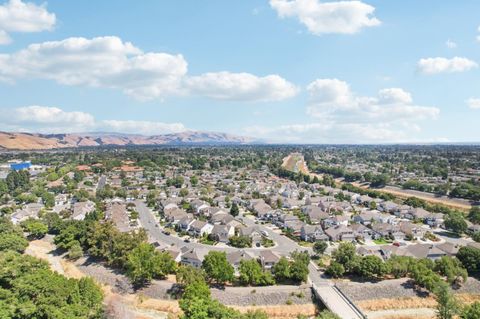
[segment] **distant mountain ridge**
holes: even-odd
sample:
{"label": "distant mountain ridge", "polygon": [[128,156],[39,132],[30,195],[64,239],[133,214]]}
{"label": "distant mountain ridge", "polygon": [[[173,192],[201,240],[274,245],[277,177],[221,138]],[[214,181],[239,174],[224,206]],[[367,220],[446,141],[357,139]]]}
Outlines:
{"label": "distant mountain ridge", "polygon": [[252,138],[223,133],[196,131],[186,131],[184,132],[150,136],[134,134],[110,133],[82,133],[60,134],[25,133],[13,132],[0,132],[0,149],[9,150],[42,150],[67,148],[105,146],[148,145],[164,145],[211,144],[249,144],[259,142]]}

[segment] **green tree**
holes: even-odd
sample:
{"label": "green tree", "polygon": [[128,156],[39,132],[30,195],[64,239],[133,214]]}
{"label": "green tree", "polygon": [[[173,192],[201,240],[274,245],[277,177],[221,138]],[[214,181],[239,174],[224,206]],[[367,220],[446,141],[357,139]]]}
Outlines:
{"label": "green tree", "polygon": [[270,285],[274,283],[274,281],[270,273],[263,271],[260,264],[254,258],[250,260],[241,260],[239,270],[239,278],[242,283],[249,285]]}
{"label": "green tree", "polygon": [[28,245],[28,241],[24,238],[22,230],[17,226],[13,224],[10,220],[3,216],[0,220],[0,252],[5,251],[9,251],[9,250],[21,253],[25,250]]}
{"label": "green tree", "polygon": [[331,254],[335,261],[343,265],[346,272],[352,272],[358,263],[358,259],[356,253],[355,245],[352,243],[343,242],[339,245],[338,249]]}
{"label": "green tree", "polygon": [[308,252],[301,252],[295,251],[290,254],[292,261],[290,265],[290,279],[297,282],[306,282],[309,272],[308,266],[310,261],[310,257]]}
{"label": "green tree", "polygon": [[77,241],[75,241],[70,247],[68,250],[68,258],[74,260],[75,260],[83,256],[83,250],[79,242]]}
{"label": "green tree", "polygon": [[452,212],[446,216],[444,223],[446,229],[450,230],[455,233],[459,235],[463,234],[467,229],[468,227],[464,217],[462,213],[456,212]]}
{"label": "green tree", "polygon": [[175,263],[171,256],[166,252],[157,252],[151,244],[145,243],[141,243],[129,253],[127,257],[126,268],[126,274],[135,285],[143,285],[150,282],[154,278],[164,278],[166,275],[175,271]]}
{"label": "green tree", "polygon": [[467,270],[469,273],[472,272],[478,272],[480,269],[480,249],[475,248],[466,246],[467,247],[461,247],[458,252],[456,256]]}
{"label": "green tree", "polygon": [[455,257],[444,256],[439,259],[435,261],[435,269],[440,275],[445,276],[450,284],[461,281],[464,282],[467,280],[468,275],[467,271],[463,266],[461,262]]}
{"label": "green tree", "polygon": [[343,276],[345,272],[345,269],[343,265],[335,261],[334,261],[330,263],[330,264],[326,269],[325,273],[330,276],[334,278],[339,278]]}
{"label": "green tree", "polygon": [[476,224],[480,224],[480,207],[478,206],[473,206],[470,210],[468,217],[468,218],[471,222]]}
{"label": "green tree", "polygon": [[22,226],[23,230],[29,234],[28,237],[31,239],[38,239],[42,238],[47,234],[48,230],[48,226],[41,221],[30,218],[21,223],[21,228]]}
{"label": "green tree", "polygon": [[205,272],[201,269],[195,268],[191,266],[181,266],[177,269],[176,274],[176,282],[184,286],[186,286],[192,284],[196,282],[204,282],[206,278],[206,276]]}
{"label": "green tree", "polygon": [[283,256],[282,256],[278,262],[273,266],[273,273],[276,281],[279,282],[284,282],[290,279],[290,264],[287,258]]}
{"label": "green tree", "polygon": [[316,241],[313,246],[313,251],[314,251],[316,255],[323,255],[326,250],[328,246],[328,244],[324,241]]}
{"label": "green tree", "polygon": [[360,276],[371,279],[376,278],[382,277],[386,272],[386,266],[383,261],[377,256],[369,255],[361,258],[358,264],[357,271]]}
{"label": "green tree", "polygon": [[436,286],[434,290],[435,296],[437,303],[437,318],[442,319],[452,319],[458,312],[459,308],[458,303],[453,295],[450,290],[450,289],[445,283],[441,282]]}
{"label": "green tree", "polygon": [[208,278],[215,281],[220,284],[223,284],[228,281],[232,281],[234,277],[234,269],[232,265],[228,261],[226,257],[226,253],[217,251],[210,251],[205,257],[202,264],[202,268],[206,273]]}
{"label": "green tree", "polygon": [[237,204],[238,203],[233,203],[230,209],[230,214],[235,217],[239,215],[239,208]]}

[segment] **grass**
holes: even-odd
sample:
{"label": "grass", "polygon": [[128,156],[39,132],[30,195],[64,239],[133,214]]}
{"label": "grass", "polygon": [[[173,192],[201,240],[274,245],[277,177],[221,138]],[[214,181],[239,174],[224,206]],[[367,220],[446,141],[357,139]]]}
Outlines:
{"label": "grass", "polygon": [[379,238],[381,239],[377,239],[373,240],[374,243],[378,245],[383,245],[391,243],[392,242],[390,242],[383,238]]}
{"label": "grass", "polygon": [[216,244],[217,242],[208,238],[209,237],[203,237],[199,239],[199,241],[201,244],[212,245],[212,246]]}

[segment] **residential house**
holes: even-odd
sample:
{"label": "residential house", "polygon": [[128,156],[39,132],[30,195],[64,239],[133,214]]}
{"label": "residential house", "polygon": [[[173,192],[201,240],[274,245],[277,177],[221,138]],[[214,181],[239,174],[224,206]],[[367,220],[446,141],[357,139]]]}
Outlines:
{"label": "residential house", "polygon": [[317,225],[318,226],[312,225],[303,225],[301,229],[301,233],[300,238],[304,241],[314,242],[317,241],[327,241],[329,238],[325,233],[321,227]]}

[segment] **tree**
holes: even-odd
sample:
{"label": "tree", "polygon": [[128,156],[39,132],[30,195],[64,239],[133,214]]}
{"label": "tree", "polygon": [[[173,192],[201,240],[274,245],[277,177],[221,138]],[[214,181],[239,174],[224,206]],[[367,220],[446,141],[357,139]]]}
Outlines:
{"label": "tree", "polygon": [[354,270],[355,267],[358,260],[356,253],[355,245],[353,243],[341,242],[337,250],[334,251],[332,255],[335,261],[343,265],[345,269],[346,272],[350,272]]}
{"label": "tree", "polygon": [[228,281],[232,281],[234,277],[234,269],[232,265],[228,261],[226,257],[226,253],[217,251],[210,251],[205,257],[202,266],[207,275],[211,280],[215,280],[218,284],[223,284]]}
{"label": "tree", "polygon": [[68,258],[74,260],[75,260],[83,256],[83,250],[79,242],[77,241],[75,241],[70,247],[68,250]]}
{"label": "tree", "polygon": [[28,237],[31,239],[38,239],[42,238],[47,234],[48,230],[48,226],[41,221],[30,218],[21,223],[21,225],[25,232],[26,232],[30,235]]}
{"label": "tree", "polygon": [[184,286],[186,286],[192,284],[196,282],[204,282],[206,277],[206,276],[205,272],[201,269],[195,268],[191,266],[181,266],[177,269],[176,274],[176,282]]}
{"label": "tree", "polygon": [[28,241],[24,238],[22,230],[17,226],[13,224],[10,220],[5,217],[0,218],[0,252],[5,251],[13,251],[23,253],[28,245]]}
{"label": "tree", "polygon": [[471,222],[476,224],[480,224],[480,207],[478,206],[473,206],[470,211],[468,217],[468,218]]}
{"label": "tree", "polygon": [[445,283],[441,282],[435,287],[434,291],[437,303],[437,318],[442,319],[452,319],[458,312],[458,304],[456,300],[452,294],[449,288]]}
{"label": "tree", "polygon": [[476,319],[480,318],[480,302],[477,301],[470,305],[465,307],[462,312],[460,317],[463,319]]}
{"label": "tree", "polygon": [[455,257],[444,256],[439,259],[435,261],[435,270],[441,275],[446,277],[448,282],[452,284],[461,280],[464,282],[467,280],[468,275],[467,271],[463,266],[461,262]]}
{"label": "tree", "polygon": [[457,212],[453,212],[449,214],[448,214],[444,222],[446,229],[450,230],[455,233],[459,235],[463,234],[466,230],[467,230],[468,226],[462,213]]}
{"label": "tree", "polygon": [[478,272],[480,269],[480,249],[475,248],[466,246],[467,247],[461,247],[458,252],[456,256],[467,270],[469,273],[472,272]]}
{"label": "tree", "polygon": [[175,263],[171,256],[166,252],[161,252],[155,251],[155,248],[151,244],[145,243],[141,243],[129,253],[127,257],[126,268],[126,274],[134,284],[140,286],[150,282],[154,278],[164,278],[169,273],[173,273],[175,269]]}
{"label": "tree", "polygon": [[101,318],[102,312],[102,302],[103,296],[101,290],[91,279],[85,278],[79,280],[67,278],[50,270],[47,263],[31,256],[10,252],[0,254],[0,290],[2,294],[0,301],[0,315],[4,318],[52,318],[93,319]]}
{"label": "tree", "polygon": [[238,203],[233,203],[230,209],[230,214],[235,217],[239,215],[239,208],[237,204]]}
{"label": "tree", "polygon": [[284,282],[290,279],[290,265],[288,260],[286,257],[282,256],[278,262],[273,266],[273,273],[276,281],[279,282]]}
{"label": "tree", "polygon": [[197,176],[193,175],[194,176],[190,177],[190,181],[191,185],[195,187],[196,186],[198,185],[198,181],[199,181]]}
{"label": "tree", "polygon": [[362,257],[359,262],[357,271],[360,276],[371,279],[376,278],[383,276],[386,272],[386,267],[383,261],[377,256],[371,255],[367,255],[369,256]]}
{"label": "tree", "polygon": [[386,263],[387,271],[391,274],[396,278],[399,278],[406,277],[409,271],[411,263],[417,262],[411,257],[405,256],[398,256],[394,255],[389,258]]}
{"label": "tree", "polygon": [[310,261],[310,257],[307,252],[301,252],[295,251],[290,254],[292,261],[290,267],[290,279],[299,282],[306,282],[309,272],[308,266]]}
{"label": "tree", "polygon": [[333,261],[327,268],[325,272],[328,275],[334,278],[339,278],[343,276],[345,272],[345,269],[343,265],[335,261]]}
{"label": "tree", "polygon": [[253,259],[249,260],[241,260],[239,270],[240,275],[239,278],[242,283],[249,285],[270,285],[274,283],[274,281],[270,273],[264,272],[261,267],[257,260]]}
{"label": "tree", "polygon": [[313,246],[313,251],[314,251],[316,255],[320,255],[324,254],[325,250],[327,249],[328,245],[325,241],[316,241]]}

